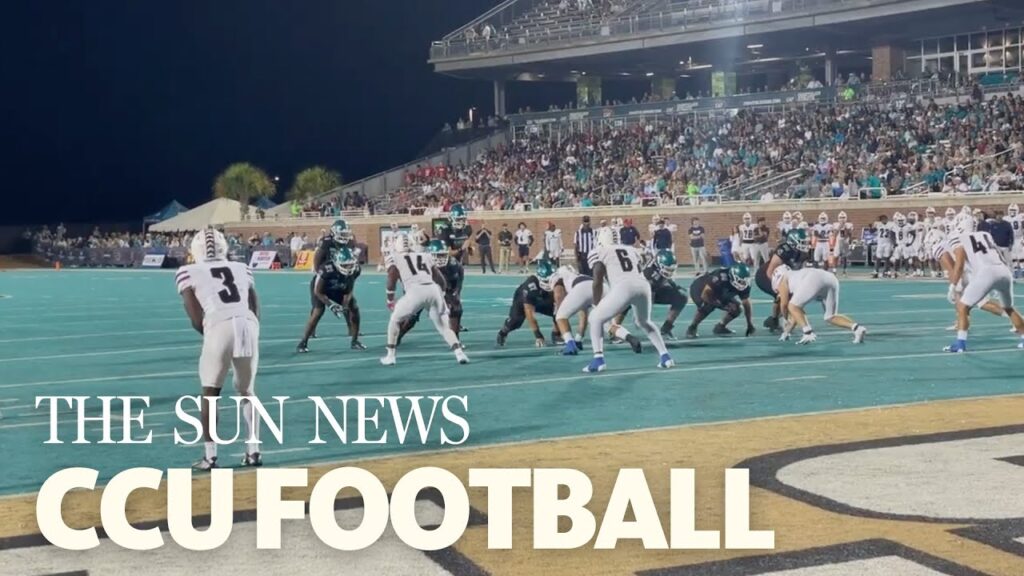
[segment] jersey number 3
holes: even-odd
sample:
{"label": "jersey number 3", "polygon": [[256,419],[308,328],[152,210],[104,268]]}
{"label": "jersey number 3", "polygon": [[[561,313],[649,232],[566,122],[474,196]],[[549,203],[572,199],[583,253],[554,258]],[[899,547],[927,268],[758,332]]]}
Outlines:
{"label": "jersey number 3", "polygon": [[211,274],[213,277],[221,280],[224,289],[217,293],[223,303],[235,303],[240,302],[241,298],[232,272],[230,268],[226,267],[211,268]]}

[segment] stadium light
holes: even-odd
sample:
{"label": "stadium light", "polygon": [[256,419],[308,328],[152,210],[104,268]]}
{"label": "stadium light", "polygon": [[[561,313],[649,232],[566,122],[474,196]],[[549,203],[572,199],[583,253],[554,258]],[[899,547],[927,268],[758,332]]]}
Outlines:
{"label": "stadium light", "polygon": [[762,44],[751,44],[746,46],[748,47],[746,48],[753,50],[762,48],[765,46]]}
{"label": "stadium light", "polygon": [[653,77],[654,75],[654,73],[652,72],[648,72],[644,75],[648,77]]}
{"label": "stadium light", "polygon": [[700,64],[696,65],[690,65],[688,68],[691,70],[706,69],[711,68],[714,66],[711,64]]}

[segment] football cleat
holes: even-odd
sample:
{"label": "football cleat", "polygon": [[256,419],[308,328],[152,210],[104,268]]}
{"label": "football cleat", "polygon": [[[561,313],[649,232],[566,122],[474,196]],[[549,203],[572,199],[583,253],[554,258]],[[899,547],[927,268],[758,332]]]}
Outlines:
{"label": "football cleat", "polygon": [[307,353],[309,352],[308,345],[305,341],[303,341],[298,344],[296,348],[296,353]]}
{"label": "football cleat", "polygon": [[380,358],[380,363],[385,366],[391,366],[396,365],[397,361],[395,356],[390,355]]}
{"label": "football cleat", "polygon": [[354,340],[351,344],[351,349],[356,350],[366,350],[366,347],[358,340]]}
{"label": "football cleat", "polygon": [[507,335],[502,332],[499,331],[496,342],[498,347],[504,347],[506,342],[507,336]]}
{"label": "football cleat", "polygon": [[605,370],[606,366],[605,361],[603,357],[594,357],[591,361],[583,370],[584,373],[596,373]]}
{"label": "football cleat", "polygon": [[785,342],[790,340],[791,334],[790,332],[783,332],[780,337],[779,340],[781,342]]}
{"label": "football cleat", "polygon": [[854,333],[853,343],[858,344],[863,343],[866,335],[866,328],[863,326],[858,326]]}
{"label": "football cleat", "polygon": [[562,355],[568,356],[577,355],[579,351],[575,341],[570,339],[571,340],[566,341],[562,351]]}
{"label": "football cleat", "polygon": [[208,471],[218,467],[217,464],[217,457],[208,458],[204,456],[203,458],[199,460],[192,464],[192,469],[199,471]]}
{"label": "football cleat", "polygon": [[641,342],[638,337],[632,334],[630,334],[624,339],[630,346],[634,353],[638,354],[642,353],[642,346]]}
{"label": "football cleat", "polygon": [[462,348],[457,348],[453,351],[457,360],[460,365],[468,364],[470,360]]}
{"label": "football cleat", "polygon": [[732,335],[736,333],[727,327],[721,324],[716,324],[713,331],[714,335]]}
{"label": "football cleat", "polygon": [[1017,346],[1018,349],[1024,349],[1024,337],[1022,337]]}
{"label": "football cleat", "polygon": [[966,340],[956,339],[951,345],[944,347],[943,351],[953,353],[963,353],[967,351],[967,345]]}
{"label": "football cleat", "polygon": [[243,455],[241,465],[245,467],[259,467],[263,465],[261,453],[257,452],[252,453]]}
{"label": "football cleat", "polygon": [[689,339],[696,339],[699,337],[698,336],[696,328],[692,326],[687,328],[686,334],[686,338]]}
{"label": "football cleat", "polygon": [[801,339],[796,343],[799,345],[804,345],[812,343],[817,340],[817,336],[814,332],[804,333]]}
{"label": "football cleat", "polygon": [[658,367],[667,369],[675,366],[674,362],[669,354],[665,353],[660,356]]}
{"label": "football cleat", "polygon": [[779,318],[772,316],[770,316],[765,319],[762,326],[772,331],[778,330],[779,326]]}
{"label": "football cleat", "polygon": [[663,339],[668,342],[676,342],[677,340],[672,330],[662,330],[661,335]]}

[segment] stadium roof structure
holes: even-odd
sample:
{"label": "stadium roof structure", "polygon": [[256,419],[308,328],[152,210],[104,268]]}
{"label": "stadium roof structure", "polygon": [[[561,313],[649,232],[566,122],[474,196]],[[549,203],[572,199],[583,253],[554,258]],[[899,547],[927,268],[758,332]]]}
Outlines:
{"label": "stadium roof structure", "polygon": [[199,230],[211,226],[216,226],[231,222],[239,221],[241,204],[236,200],[224,198],[216,198],[206,203],[151,226],[149,230],[156,232],[167,232]]}
{"label": "stadium roof structure", "polygon": [[[764,71],[779,64],[807,58],[831,58],[844,67],[843,59],[857,59],[870,70],[872,48],[916,39],[1020,25],[1024,20],[1024,3],[1020,0],[614,0],[620,9],[616,14],[599,17],[565,14],[555,8],[558,0],[507,0],[432,44],[429,61],[437,72],[461,78],[494,80],[497,105],[499,84],[509,81],[578,81],[581,76],[615,77],[685,77],[691,73],[727,70],[737,72]],[[488,24],[495,31],[485,40],[476,31]]]}

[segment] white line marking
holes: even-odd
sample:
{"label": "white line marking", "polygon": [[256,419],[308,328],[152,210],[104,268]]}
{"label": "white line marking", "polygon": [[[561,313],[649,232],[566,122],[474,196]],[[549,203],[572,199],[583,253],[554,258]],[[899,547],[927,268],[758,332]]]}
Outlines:
{"label": "white line marking", "polygon": [[[288,448],[277,450],[260,451],[261,455],[265,455],[300,452],[312,450],[308,447],[296,447],[292,448]],[[230,455],[231,457],[236,458],[242,457],[246,453],[242,452],[238,452]]]}
{"label": "white line marking", "polygon": [[0,399],[0,403],[10,403],[19,401],[19,399],[15,398],[10,398],[8,399]]}
{"label": "white line marking", "polygon": [[826,379],[828,376],[820,375],[811,375],[807,376],[801,376],[797,377],[783,378],[771,380],[771,382],[786,382],[806,380],[811,380]]}

